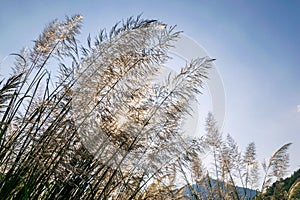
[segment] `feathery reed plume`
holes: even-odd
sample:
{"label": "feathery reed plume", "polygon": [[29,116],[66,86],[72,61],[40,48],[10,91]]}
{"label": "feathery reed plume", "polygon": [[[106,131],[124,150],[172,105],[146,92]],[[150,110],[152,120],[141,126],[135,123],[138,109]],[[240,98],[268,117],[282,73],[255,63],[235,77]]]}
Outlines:
{"label": "feathery reed plume", "polygon": [[[270,183],[272,179],[270,179],[274,176],[278,179],[282,177],[286,172],[287,167],[289,162],[288,155],[287,151],[289,147],[292,143],[288,143],[284,145],[277,150],[275,152],[270,158],[268,163],[267,165],[264,161],[263,166],[263,168],[265,172],[265,176],[264,177],[262,186],[261,191],[263,192],[265,189]],[[272,173],[270,173],[270,170],[272,170]]]}

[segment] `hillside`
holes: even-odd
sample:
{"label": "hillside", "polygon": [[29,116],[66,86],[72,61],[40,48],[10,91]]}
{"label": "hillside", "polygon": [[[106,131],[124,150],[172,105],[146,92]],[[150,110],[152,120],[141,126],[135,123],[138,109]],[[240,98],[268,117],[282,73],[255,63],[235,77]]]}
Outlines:
{"label": "hillside", "polygon": [[[195,184],[191,187],[193,188],[186,187],[185,191],[185,195],[189,197],[189,199],[195,200],[200,197],[200,198],[204,200],[209,199],[211,198],[211,194],[212,192],[215,196],[217,192],[217,181],[213,179],[211,179],[209,184],[208,182],[207,185],[203,186],[204,185]],[[240,197],[242,198],[246,197],[251,200],[254,199],[258,191],[250,189],[236,186],[236,189]],[[233,187],[223,184],[225,183],[220,183],[221,188],[226,191],[228,190],[232,190],[232,195],[235,196],[234,192]],[[193,197],[193,193],[196,194],[197,198],[195,197]],[[231,192],[227,193],[230,194],[230,193]]]}
{"label": "hillside", "polygon": [[[292,187],[296,185],[296,183],[299,183],[300,181],[300,169],[299,169],[293,173],[290,177],[274,182],[270,187],[268,187],[266,192],[264,196],[266,200],[267,199],[275,199],[273,198],[280,199],[287,199],[288,194]],[[298,188],[298,192],[296,191],[294,192],[293,199],[300,199],[300,192]]]}

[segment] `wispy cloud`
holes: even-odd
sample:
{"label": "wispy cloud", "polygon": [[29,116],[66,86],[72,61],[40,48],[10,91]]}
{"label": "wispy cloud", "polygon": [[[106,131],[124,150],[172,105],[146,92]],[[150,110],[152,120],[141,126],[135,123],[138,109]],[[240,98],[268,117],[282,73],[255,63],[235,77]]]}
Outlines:
{"label": "wispy cloud", "polygon": [[300,105],[297,105],[297,112],[300,112]]}

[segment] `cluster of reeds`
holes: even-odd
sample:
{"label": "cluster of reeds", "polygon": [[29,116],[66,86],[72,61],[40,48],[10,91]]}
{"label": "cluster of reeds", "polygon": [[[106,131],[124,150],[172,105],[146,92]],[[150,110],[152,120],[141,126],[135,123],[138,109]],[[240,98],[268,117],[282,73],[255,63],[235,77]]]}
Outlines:
{"label": "cluster of reeds", "polygon": [[[218,128],[217,122],[211,113],[209,112],[206,123],[206,133],[200,141],[201,143],[202,151],[194,156],[191,165],[187,166],[186,170],[182,170],[176,176],[180,175],[184,178],[186,187],[184,191],[191,199],[257,199],[269,199],[270,197],[266,197],[265,194],[266,190],[274,180],[281,180],[285,175],[287,171],[289,162],[289,155],[287,151],[291,143],[287,143],[274,152],[271,156],[268,162],[259,163],[256,157],[256,150],[255,143],[250,143],[246,148],[244,152],[240,151],[239,147],[232,137],[228,134],[224,140]],[[290,199],[287,197],[292,195],[292,191],[298,188],[293,188],[284,196],[287,198],[279,198],[282,199]],[[263,177],[259,176],[261,169],[263,170]],[[275,193],[271,198],[278,199]]]}
{"label": "cluster of reeds", "polygon": [[[89,36],[86,47],[81,46],[76,38],[80,30],[82,18],[79,14],[62,22],[55,20],[47,26],[35,43],[33,48],[14,55],[18,58],[10,78],[1,82],[0,98],[1,104],[0,195],[2,199],[130,199],[146,197],[146,189],[155,176],[166,171],[165,166],[180,160],[184,162],[192,144],[181,137],[181,125],[185,114],[189,108],[189,99],[198,93],[212,60],[208,58],[197,59],[188,64],[177,74],[171,74],[166,81],[157,83],[153,81],[158,76],[161,65],[168,60],[168,50],[179,35],[174,29],[156,20],[143,20],[140,16],[135,19],[131,18],[119,25],[114,26],[110,32],[101,31],[93,43]],[[58,69],[59,73],[57,78],[51,77],[51,69]]]}
{"label": "cluster of reeds", "polygon": [[[231,137],[224,143],[211,114],[208,119],[207,134],[203,139],[191,139],[183,137],[181,126],[189,109],[190,99],[200,92],[201,87],[213,60],[207,57],[194,59],[176,74],[172,73],[163,81],[157,81],[162,65],[169,59],[168,50],[181,33],[156,20],[143,19],[139,16],[117,24],[107,33],[103,29],[94,41],[88,36],[86,48],[76,39],[82,24],[82,16],[76,15],[62,22],[55,20],[49,24],[35,42],[33,48],[14,55],[16,62],[10,77],[0,82],[0,199],[183,199],[190,198],[186,193],[186,187],[190,188],[193,198],[223,199],[228,196],[239,199],[241,195],[236,190],[235,176],[239,176],[244,188],[252,187],[256,180],[257,163],[255,159],[255,146],[251,143],[242,157]],[[280,177],[287,166],[280,161],[286,160],[287,144],[276,152],[265,167],[266,173],[262,190],[264,190],[269,180],[269,171],[273,168],[274,175]],[[213,155],[215,169],[216,187],[211,185],[210,174],[206,173],[201,163],[201,156],[205,149],[210,149]],[[194,183],[205,185],[207,189],[205,196],[192,188]],[[179,175],[183,181],[182,185],[175,180]],[[59,75],[55,78],[51,76],[56,69]],[[193,175],[191,180],[187,175]]]}

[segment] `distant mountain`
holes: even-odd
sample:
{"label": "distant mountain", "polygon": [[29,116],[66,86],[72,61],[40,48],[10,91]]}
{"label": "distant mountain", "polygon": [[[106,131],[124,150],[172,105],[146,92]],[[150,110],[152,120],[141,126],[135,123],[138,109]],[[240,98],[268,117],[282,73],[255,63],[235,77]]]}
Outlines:
{"label": "distant mountain", "polygon": [[[197,198],[193,197],[193,195],[191,194],[196,193],[198,198],[199,197],[204,200],[208,199],[211,199],[211,194],[217,195],[217,181],[213,179],[211,179],[210,182],[205,185],[193,184],[192,187],[193,189],[186,187],[184,193],[188,198],[192,200],[196,200]],[[241,198],[246,197],[247,200],[252,200],[256,196],[257,192],[256,190],[240,187],[237,186],[236,189],[237,192]],[[220,182],[220,184],[219,184],[223,191],[228,191],[230,187],[232,188],[234,187],[230,186],[225,187],[224,183]],[[208,190],[215,190],[214,192],[210,191]],[[234,194],[233,194],[231,195],[236,195]]]}

